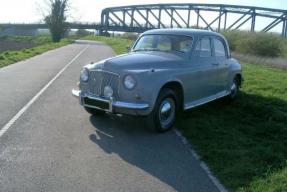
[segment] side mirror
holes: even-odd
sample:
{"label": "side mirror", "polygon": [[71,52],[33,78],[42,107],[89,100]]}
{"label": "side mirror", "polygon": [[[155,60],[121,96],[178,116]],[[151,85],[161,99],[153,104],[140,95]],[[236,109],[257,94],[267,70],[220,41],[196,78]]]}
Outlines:
{"label": "side mirror", "polygon": [[130,46],[126,46],[127,51],[130,52],[131,51],[131,47]]}

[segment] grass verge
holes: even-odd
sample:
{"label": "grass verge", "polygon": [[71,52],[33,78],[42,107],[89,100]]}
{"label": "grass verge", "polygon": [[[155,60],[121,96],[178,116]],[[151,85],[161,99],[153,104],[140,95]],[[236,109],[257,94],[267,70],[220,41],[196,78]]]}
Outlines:
{"label": "grass verge", "polygon": [[45,35],[29,36],[16,36],[10,35],[12,36],[0,36],[0,41],[5,41],[16,42],[20,42],[24,43],[28,42],[33,44],[36,45],[41,45],[43,44],[52,42],[51,37],[49,35]]}
{"label": "grass verge", "polygon": [[24,60],[29,58],[47,51],[50,50],[66,45],[72,42],[72,41],[68,39],[64,39],[62,40],[58,43],[47,42],[46,39],[42,39],[36,42],[35,41],[36,46],[31,48],[18,50],[19,51],[7,51],[0,53],[0,68],[19,61]]}
{"label": "grass verge", "polygon": [[[177,122],[177,126],[191,143],[202,158],[209,166],[227,188],[233,191],[248,192],[259,192],[266,191],[287,192],[287,75],[286,71],[261,65],[255,65],[243,63],[243,71],[245,79],[242,89],[237,99],[232,104],[227,104],[222,100],[216,101],[197,108],[184,113],[180,116]],[[117,54],[126,52],[126,46],[130,46],[132,41],[119,38],[95,37],[90,36],[84,39],[92,40],[103,41],[112,47]]]}
{"label": "grass verge", "polygon": [[258,65],[253,65],[245,63],[243,69],[245,80],[242,90],[237,100],[232,103],[227,105],[221,100],[194,109],[182,114],[177,123],[177,126],[189,140],[202,158],[219,178],[225,186],[234,191],[287,191],[287,176],[286,172],[287,168],[287,75],[286,71]]}
{"label": "grass verge", "polygon": [[132,40],[122,38],[114,37],[113,38],[101,36],[87,36],[81,39],[88,40],[101,41],[106,43],[108,45],[112,47],[116,54],[123,54],[127,52],[127,47],[131,46],[133,42]]}

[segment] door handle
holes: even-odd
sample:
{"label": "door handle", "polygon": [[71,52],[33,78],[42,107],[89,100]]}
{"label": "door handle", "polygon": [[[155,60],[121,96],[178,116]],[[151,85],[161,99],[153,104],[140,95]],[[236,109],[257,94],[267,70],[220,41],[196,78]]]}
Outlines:
{"label": "door handle", "polygon": [[220,64],[218,63],[212,63],[212,65],[217,66]]}

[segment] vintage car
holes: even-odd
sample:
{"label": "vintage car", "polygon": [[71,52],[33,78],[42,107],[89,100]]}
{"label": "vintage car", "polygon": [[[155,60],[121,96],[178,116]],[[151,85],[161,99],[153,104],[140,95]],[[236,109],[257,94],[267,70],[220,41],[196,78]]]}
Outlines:
{"label": "vintage car", "polygon": [[192,108],[220,98],[225,97],[230,100],[234,98],[237,94],[243,78],[242,77],[241,66],[238,61],[232,58],[230,52],[226,39],[221,35],[217,33],[205,30],[191,29],[158,29],[145,32],[140,35],[128,53],[104,60],[93,64],[88,64],[81,70],[79,88],[72,90],[74,96],[79,97],[80,103],[91,114],[98,115],[104,112],[122,114],[141,116],[145,116],[149,127],[159,132],[163,132],[168,130],[173,127],[178,112]]}

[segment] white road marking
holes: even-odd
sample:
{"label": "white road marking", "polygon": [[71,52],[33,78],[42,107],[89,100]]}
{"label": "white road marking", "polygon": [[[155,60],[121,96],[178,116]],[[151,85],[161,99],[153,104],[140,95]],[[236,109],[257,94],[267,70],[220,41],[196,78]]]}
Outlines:
{"label": "white road marking", "polygon": [[41,95],[58,77],[76,60],[80,55],[84,53],[84,52],[89,46],[88,44],[84,49],[79,52],[74,58],[59,71],[44,87],[28,102],[25,106],[21,108],[15,116],[10,119],[8,123],[4,125],[0,131],[0,138],[16,121],[16,120],[20,118],[21,116]]}

